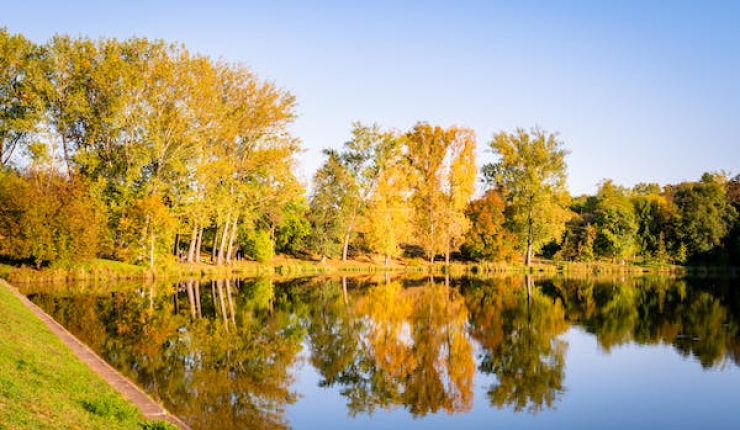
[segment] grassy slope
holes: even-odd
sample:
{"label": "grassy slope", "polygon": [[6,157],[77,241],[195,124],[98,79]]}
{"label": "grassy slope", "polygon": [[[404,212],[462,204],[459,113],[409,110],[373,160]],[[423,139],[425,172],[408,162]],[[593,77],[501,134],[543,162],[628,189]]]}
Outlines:
{"label": "grassy slope", "polygon": [[4,286],[0,284],[0,430],[33,429],[141,429],[140,422],[144,421],[138,410],[127,402],[84,364],[57,338]]}

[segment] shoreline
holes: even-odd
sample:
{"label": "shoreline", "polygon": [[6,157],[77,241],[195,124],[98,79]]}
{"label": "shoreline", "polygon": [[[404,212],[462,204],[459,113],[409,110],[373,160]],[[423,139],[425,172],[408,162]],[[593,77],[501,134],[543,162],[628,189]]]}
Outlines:
{"label": "shoreline", "polygon": [[6,290],[30,312],[36,319],[42,323],[47,331],[62,343],[65,348],[73,354],[78,362],[85,366],[88,370],[96,375],[110,387],[122,396],[129,403],[137,408],[143,416],[150,420],[158,421],[165,421],[183,430],[191,430],[189,426],[177,417],[168,412],[163,406],[156,402],[134,383],[124,376],[68,331],[39,307],[33,303],[14,286],[0,279],[0,287]]}
{"label": "shoreline", "polygon": [[282,257],[265,264],[242,260],[222,267],[206,263],[177,263],[152,269],[110,260],[97,259],[90,263],[67,269],[53,268],[36,269],[25,266],[18,267],[0,263],[0,277],[11,283],[53,283],[77,281],[144,280],[178,279],[188,277],[208,278],[234,276],[254,277],[263,276],[291,277],[388,273],[395,274],[408,274],[431,273],[443,275],[448,273],[452,276],[490,276],[528,274],[560,276],[648,275],[667,276],[740,276],[740,268],[729,266],[691,266],[622,264],[603,262],[568,262],[540,261],[528,268],[522,264],[504,263],[453,262],[448,266],[441,261],[431,266],[428,262],[416,259],[398,260],[388,267],[370,260],[328,261],[324,263],[315,261],[292,259]]}

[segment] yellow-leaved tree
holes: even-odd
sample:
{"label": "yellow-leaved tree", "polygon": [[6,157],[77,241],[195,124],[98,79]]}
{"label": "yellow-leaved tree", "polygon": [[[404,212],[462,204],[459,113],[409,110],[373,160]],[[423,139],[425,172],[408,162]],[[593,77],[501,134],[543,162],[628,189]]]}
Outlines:
{"label": "yellow-leaved tree", "polygon": [[426,123],[419,123],[405,135],[406,154],[408,161],[412,195],[414,236],[432,264],[437,253],[443,253],[448,264],[450,253],[459,247],[469,224],[464,214],[465,208],[473,193],[476,172],[475,159],[476,140],[473,131],[469,129],[454,127],[446,129]]}

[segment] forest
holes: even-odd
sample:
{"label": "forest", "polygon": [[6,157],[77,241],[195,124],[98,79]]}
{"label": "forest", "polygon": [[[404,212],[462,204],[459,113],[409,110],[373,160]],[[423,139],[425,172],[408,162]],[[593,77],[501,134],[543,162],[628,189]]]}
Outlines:
{"label": "forest", "polygon": [[628,188],[604,178],[595,195],[570,196],[566,186],[568,150],[558,134],[534,127],[498,133],[482,144],[493,152],[496,161],[481,165],[476,158],[477,137],[472,129],[419,122],[408,130],[358,123],[351,124],[351,138],[337,149],[327,149],[309,187],[295,174],[303,148],[290,127],[296,116],[296,97],[273,82],[256,76],[248,67],[191,53],[183,46],[145,38],[95,39],[57,35],[42,46],[0,27],[0,260],[17,265],[71,267],[98,257],[152,267],[180,262],[229,265],[240,259],[268,262],[278,253],[313,261],[367,257],[386,265],[397,259],[484,261],[531,265],[534,260],[693,265],[740,265],[740,177],[721,171],[705,173],[694,181],[671,184],[642,183]]}

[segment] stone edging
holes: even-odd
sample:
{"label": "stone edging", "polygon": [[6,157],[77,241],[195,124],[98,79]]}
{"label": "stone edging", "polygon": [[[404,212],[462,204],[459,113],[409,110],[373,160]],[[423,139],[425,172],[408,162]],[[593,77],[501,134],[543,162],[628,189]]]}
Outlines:
{"label": "stone edging", "polygon": [[84,363],[111,386],[139,409],[145,417],[152,419],[159,419],[168,421],[183,430],[192,430],[189,426],[177,417],[171,414],[164,408],[152,399],[134,383],[124,376],[73,335],[15,288],[7,282],[0,280],[0,284],[4,285],[11,292],[31,311]]}

